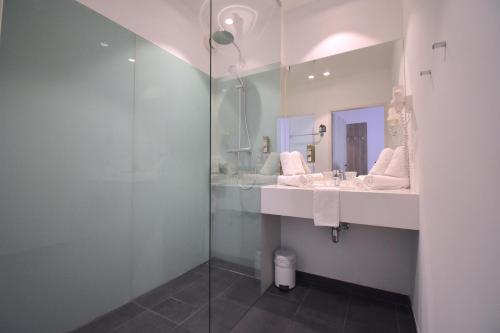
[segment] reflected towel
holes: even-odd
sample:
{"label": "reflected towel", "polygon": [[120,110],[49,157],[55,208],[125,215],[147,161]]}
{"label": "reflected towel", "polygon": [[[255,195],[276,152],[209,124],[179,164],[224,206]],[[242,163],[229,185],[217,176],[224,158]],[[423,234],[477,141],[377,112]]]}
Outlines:
{"label": "reflected towel", "polygon": [[301,152],[295,151],[291,153],[297,155],[298,155],[301,161],[301,164],[305,172],[305,174],[311,174],[311,170],[305,161],[305,159]]}
{"label": "reflected towel", "polygon": [[302,165],[302,162],[300,158],[300,155],[294,154],[295,152],[292,153],[288,152],[283,152],[280,154],[281,168],[282,166],[283,175],[287,176],[300,175],[305,174],[305,171]]}
{"label": "reflected towel", "polygon": [[393,149],[389,148],[384,148],[377,159],[376,163],[373,166],[369,172],[369,174],[378,175],[384,175],[384,173],[390,163],[394,153]]}
{"label": "reflected towel", "polygon": [[352,182],[353,186],[358,189],[365,189],[366,187],[364,183],[364,178],[367,176],[361,175],[363,176],[359,176],[353,179]]}
{"label": "reflected towel", "polygon": [[260,174],[269,176],[271,175],[275,175],[279,174],[279,170],[280,156],[277,152],[271,152],[267,158],[265,162],[260,171]]}
{"label": "reflected towel", "polygon": [[279,185],[291,186],[298,187],[312,187],[314,182],[325,180],[323,175],[319,173],[314,173],[316,174],[299,175],[287,176],[278,176],[277,183]]}
{"label": "reflected towel", "polygon": [[371,189],[380,190],[388,190],[408,188],[409,186],[409,178],[401,178],[389,176],[377,175],[367,175],[363,181],[366,186]]}
{"label": "reflected towel", "polygon": [[338,227],[340,224],[340,199],[339,190],[334,188],[315,188],[313,195],[313,217],[315,226],[319,226]]}

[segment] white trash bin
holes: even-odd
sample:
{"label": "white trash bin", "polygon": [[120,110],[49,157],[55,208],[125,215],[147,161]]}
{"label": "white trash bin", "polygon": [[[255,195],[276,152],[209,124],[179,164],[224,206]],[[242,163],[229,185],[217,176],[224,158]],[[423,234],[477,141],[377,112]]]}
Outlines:
{"label": "white trash bin", "polygon": [[296,259],[296,254],[292,251],[287,249],[277,249],[274,254],[275,272],[275,286],[282,290],[292,290],[295,286]]}

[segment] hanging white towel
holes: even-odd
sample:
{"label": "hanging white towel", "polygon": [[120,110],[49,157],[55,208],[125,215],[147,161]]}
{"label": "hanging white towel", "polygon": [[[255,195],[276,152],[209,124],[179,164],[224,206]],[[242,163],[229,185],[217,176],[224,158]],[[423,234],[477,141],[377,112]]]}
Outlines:
{"label": "hanging white towel", "polygon": [[315,188],[313,194],[313,211],[314,225],[318,226],[339,227],[340,223],[340,199],[339,190],[334,188]]}

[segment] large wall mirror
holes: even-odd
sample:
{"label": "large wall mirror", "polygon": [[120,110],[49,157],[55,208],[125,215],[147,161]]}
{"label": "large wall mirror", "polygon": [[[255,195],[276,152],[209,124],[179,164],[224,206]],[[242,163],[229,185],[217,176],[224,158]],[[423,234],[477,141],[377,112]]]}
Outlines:
{"label": "large wall mirror", "polygon": [[[308,145],[315,145],[315,161],[309,165],[316,172],[338,169],[350,171],[357,171],[359,175],[367,174],[375,162],[381,150],[385,147],[395,147],[401,144],[401,131],[397,128],[389,126],[387,121],[388,111],[391,102],[393,87],[404,84],[404,52],[402,39],[384,43],[291,66],[285,69],[284,78],[283,109],[282,116],[278,121],[278,147],[280,151],[298,150],[305,153]],[[320,124],[327,125],[327,133],[321,137],[317,133]]]}

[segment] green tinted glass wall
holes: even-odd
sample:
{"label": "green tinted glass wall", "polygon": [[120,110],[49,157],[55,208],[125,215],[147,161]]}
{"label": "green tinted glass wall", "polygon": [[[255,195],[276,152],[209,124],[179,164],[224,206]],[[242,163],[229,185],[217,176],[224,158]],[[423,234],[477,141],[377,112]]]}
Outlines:
{"label": "green tinted glass wall", "polygon": [[[74,1],[64,0],[4,0],[0,62],[0,332],[63,332],[76,328],[202,263],[208,256],[209,77],[141,38]],[[180,85],[191,87],[180,91]]]}

